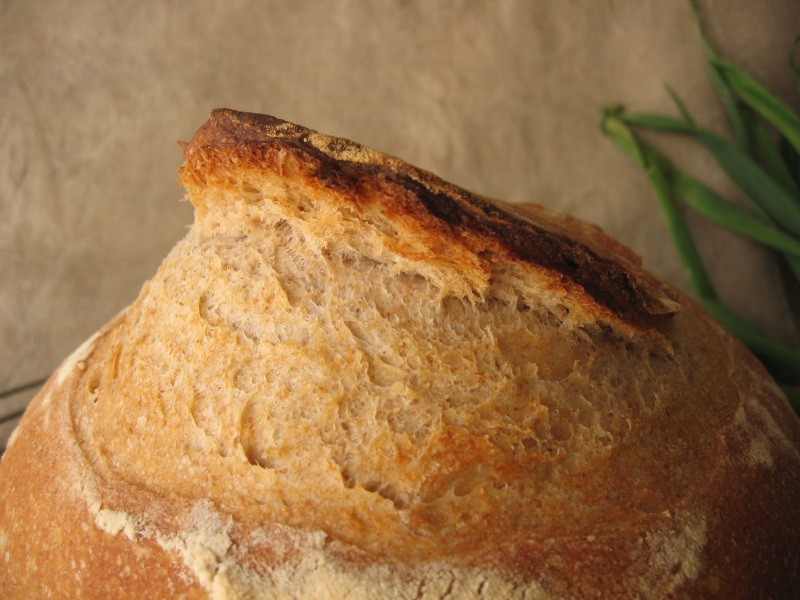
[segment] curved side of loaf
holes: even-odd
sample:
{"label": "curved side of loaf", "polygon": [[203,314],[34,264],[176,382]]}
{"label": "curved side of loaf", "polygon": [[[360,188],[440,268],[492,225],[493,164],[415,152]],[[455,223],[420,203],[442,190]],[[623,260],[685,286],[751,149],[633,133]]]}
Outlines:
{"label": "curved side of loaf", "polygon": [[756,359],[691,301],[644,272],[637,256],[593,227],[534,205],[510,206],[479,197],[384,154],[269,117],[219,110],[185,148],[181,180],[196,208],[196,222],[132,305],[78,350],[53,376],[28,410],[0,465],[0,592],[3,598],[618,598],[792,598],[800,583],[800,422]]}

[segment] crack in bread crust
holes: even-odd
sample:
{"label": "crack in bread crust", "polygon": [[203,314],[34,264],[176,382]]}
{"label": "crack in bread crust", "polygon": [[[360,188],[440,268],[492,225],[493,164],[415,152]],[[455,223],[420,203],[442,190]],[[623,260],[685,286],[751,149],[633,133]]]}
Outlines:
{"label": "crack in bread crust", "polygon": [[194,169],[203,170],[193,159],[200,150],[225,150],[237,154],[240,161],[247,161],[248,155],[274,150],[294,153],[313,163],[311,177],[324,187],[341,191],[357,190],[364,181],[382,181],[397,199],[386,211],[410,214],[423,226],[449,238],[501,248],[505,258],[534,264],[557,273],[584,290],[591,298],[621,319],[638,328],[663,328],[679,308],[656,280],[618,256],[602,256],[593,245],[557,232],[539,214],[538,225],[534,215],[520,215],[496,202],[471,193],[400,160],[344,139],[321,135],[311,130],[268,116],[217,108],[189,144],[183,143],[185,161]]}

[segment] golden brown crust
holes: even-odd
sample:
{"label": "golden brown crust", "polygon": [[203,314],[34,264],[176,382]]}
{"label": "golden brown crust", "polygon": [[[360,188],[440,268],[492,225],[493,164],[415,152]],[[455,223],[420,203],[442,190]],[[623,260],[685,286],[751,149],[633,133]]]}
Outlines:
{"label": "golden brown crust", "polygon": [[[69,357],[32,404],[0,465],[0,593],[3,598],[421,598],[538,598],[793,598],[800,581],[800,422],[757,360],[695,304],[672,289],[670,301],[631,252],[590,225],[538,208],[487,202],[383,154],[270,118],[218,110],[186,149],[181,177],[197,210],[197,222],[132,306]],[[544,248],[579,248],[589,271],[611,262],[629,279],[644,317],[609,309],[598,290],[617,290],[615,277],[588,289],[563,271],[523,254],[528,245]],[[654,331],[650,301],[673,316]],[[504,240],[504,227],[522,240]]]}
{"label": "golden brown crust", "polygon": [[[151,539],[132,545],[124,534],[114,535],[96,526],[96,513],[86,501],[84,492],[93,474],[74,437],[67,398],[79,392],[76,378],[61,380],[58,372],[49,379],[32,404],[2,458],[0,483],[0,552],[0,596],[5,600],[31,600],[40,598],[67,599],[77,598],[98,599],[163,597],[189,600],[208,598],[206,590],[189,576],[181,562]],[[153,596],[153,581],[160,582],[157,595]]]}

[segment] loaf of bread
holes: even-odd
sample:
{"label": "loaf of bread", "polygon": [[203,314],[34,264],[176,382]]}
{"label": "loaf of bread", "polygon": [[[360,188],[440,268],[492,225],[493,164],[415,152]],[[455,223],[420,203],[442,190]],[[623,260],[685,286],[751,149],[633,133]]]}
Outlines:
{"label": "loaf of bread", "polygon": [[185,147],[180,179],[195,207],[196,221],[134,303],[66,359],[30,406],[0,463],[0,598],[370,599],[538,599],[795,598],[800,586],[800,421],[756,358],[690,300],[643,270],[638,256],[594,227],[535,205],[508,205],[477,196],[388,155],[264,115],[217,110]]}

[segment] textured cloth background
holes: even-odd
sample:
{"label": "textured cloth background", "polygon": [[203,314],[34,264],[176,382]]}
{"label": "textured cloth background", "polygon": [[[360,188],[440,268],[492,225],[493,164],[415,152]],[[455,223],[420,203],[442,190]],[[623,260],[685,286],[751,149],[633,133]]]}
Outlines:
{"label": "textured cloth background", "polygon": [[[216,106],[268,113],[328,133],[352,139],[398,156],[478,193],[510,201],[534,201],[596,223],[644,256],[646,267],[685,290],[686,283],[645,176],[598,131],[598,116],[603,105],[620,102],[635,110],[675,113],[663,86],[671,84],[701,123],[725,132],[725,118],[706,76],[703,50],[686,0],[295,0],[254,2],[227,0],[101,2],[94,0],[0,0],[0,391],[48,375],[71,350],[132,301],[193,217],[175,180],[182,156],[176,140],[188,140]],[[718,53],[751,71],[779,96],[798,107],[786,61],[794,36],[800,32],[800,1],[704,0],[701,5]],[[703,250],[723,297],[768,333],[796,345],[772,256],[693,218]],[[731,190],[706,155],[679,139],[662,140],[684,166],[725,192]]]}

